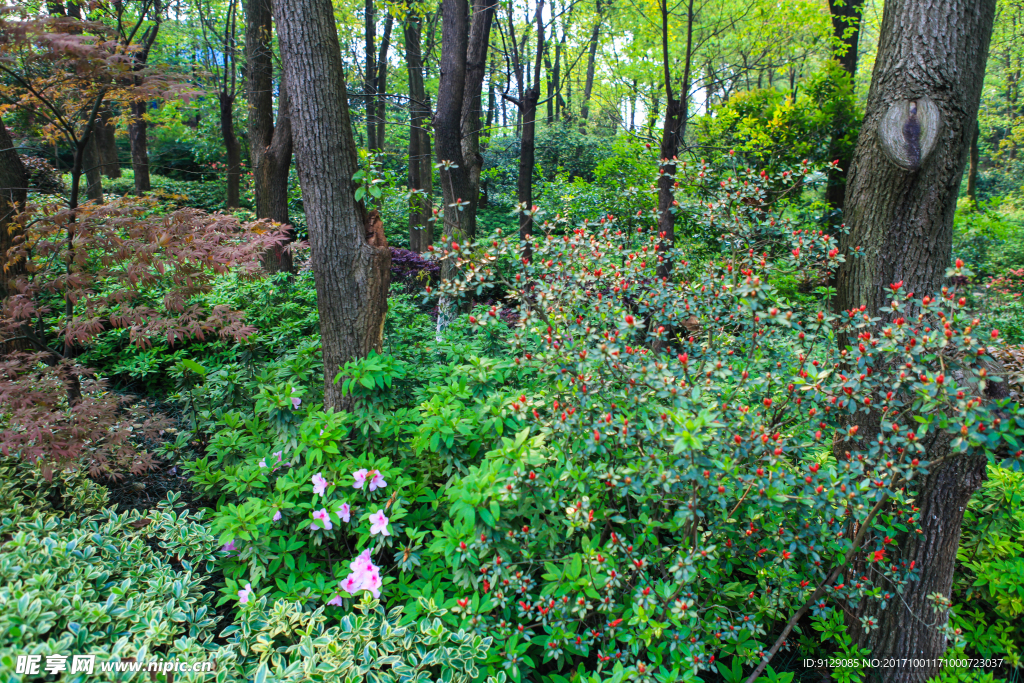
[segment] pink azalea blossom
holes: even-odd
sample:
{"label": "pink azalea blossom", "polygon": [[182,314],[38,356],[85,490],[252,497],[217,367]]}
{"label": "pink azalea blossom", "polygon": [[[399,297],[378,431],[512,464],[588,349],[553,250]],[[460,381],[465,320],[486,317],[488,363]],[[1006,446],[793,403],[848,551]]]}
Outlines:
{"label": "pink azalea blossom", "polygon": [[272,519],[276,522],[276,521],[280,521],[282,517],[282,514],[280,510],[277,510],[274,515]]}
{"label": "pink azalea blossom", "polygon": [[360,590],[368,590],[379,599],[382,582],[380,574],[380,568],[373,564],[369,550],[365,550],[350,564],[351,573],[341,584],[340,588],[352,596]]}
{"label": "pink azalea blossom", "polygon": [[347,523],[350,521],[351,510],[349,504],[345,503],[335,512],[341,520]]}
{"label": "pink azalea blossom", "polygon": [[239,604],[243,605],[248,603],[250,595],[253,591],[250,583],[247,583],[245,588],[238,590]]}
{"label": "pink azalea blossom", "polygon": [[301,404],[302,402],[301,398],[300,398],[295,397],[291,399],[293,409],[297,409]]}
{"label": "pink azalea blossom", "polygon": [[391,535],[388,529],[387,530],[388,519],[384,514],[383,510],[380,510],[370,516],[371,527],[370,532],[371,536],[379,533],[385,536]]}
{"label": "pink azalea blossom", "polygon": [[334,527],[333,526],[330,520],[330,516],[326,508],[322,508],[322,509],[313,513],[314,522],[311,526],[311,530],[318,530],[319,528],[318,523],[323,525],[323,529],[330,530]]}
{"label": "pink azalea blossom", "polygon": [[350,574],[341,584],[341,589],[350,594],[353,595],[361,589],[362,579],[354,574]]}
{"label": "pink azalea blossom", "polygon": [[339,594],[326,603],[329,605],[338,606],[342,606],[342,598]]}
{"label": "pink azalea blossom", "polygon": [[374,570],[368,573],[364,577],[362,587],[365,590],[371,591],[375,598],[380,598],[380,590],[382,586],[382,580],[380,576],[379,569],[375,567]]}
{"label": "pink azalea blossom", "polygon": [[318,473],[312,476],[313,490],[314,495],[324,495],[329,484],[329,482],[323,477],[321,473]]}
{"label": "pink azalea blossom", "polygon": [[222,547],[222,551],[230,552],[236,550],[236,547],[232,539]]}
{"label": "pink azalea blossom", "polygon": [[263,459],[261,459],[258,464],[260,468],[266,468],[267,466],[265,458]]}
{"label": "pink azalea blossom", "polygon": [[382,489],[388,485],[387,484],[384,479],[380,471],[375,470],[374,475],[369,484],[369,490],[373,491],[380,487]]}
{"label": "pink azalea blossom", "polygon": [[368,473],[367,469],[359,469],[353,473],[355,481],[352,488],[362,489],[367,477]]}

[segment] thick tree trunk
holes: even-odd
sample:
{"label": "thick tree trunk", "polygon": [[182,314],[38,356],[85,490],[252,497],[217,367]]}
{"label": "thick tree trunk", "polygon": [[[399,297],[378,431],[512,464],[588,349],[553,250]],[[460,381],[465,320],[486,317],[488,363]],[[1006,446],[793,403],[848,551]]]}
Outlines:
{"label": "thick tree trunk", "polygon": [[[836,48],[836,59],[852,80],[855,76],[858,58],[858,50],[860,23],[864,0],[830,0],[829,4]],[[830,160],[839,161],[839,170],[831,171],[828,176],[825,197],[825,201],[835,209],[844,209],[846,185],[853,150],[845,151],[841,142],[845,134],[844,126],[849,122],[840,121],[835,123],[835,129],[830,146]]]}
{"label": "thick tree trunk", "polygon": [[25,262],[23,258],[12,260],[8,252],[14,245],[14,240],[23,233],[19,228],[11,229],[13,216],[23,211],[26,199],[28,179],[26,171],[17,152],[13,147],[13,142],[1,119],[0,121],[0,299],[6,298],[8,291],[8,282],[25,273]]}
{"label": "thick tree trunk", "polygon": [[[468,29],[468,0],[443,0],[441,7],[442,17],[442,47],[441,70],[437,108],[434,119],[435,147],[438,162],[442,164],[440,179],[444,200],[444,218],[443,233],[446,241],[461,241],[474,236],[475,223],[471,208],[474,203],[469,171],[463,159],[461,119],[466,88]],[[442,278],[451,278],[452,266],[448,260],[442,266]],[[471,203],[460,211],[454,204],[467,201]],[[445,161],[455,164],[446,166]]]}
{"label": "thick tree trunk", "polygon": [[417,252],[424,252],[433,242],[433,225],[431,221],[432,161],[430,136],[426,128],[431,114],[428,96],[425,90],[423,75],[423,62],[421,50],[421,19],[410,16],[403,27],[404,32],[410,99],[410,128],[408,168],[410,189],[423,190],[426,196],[416,197],[409,218],[409,234],[410,248]]}
{"label": "thick tree trunk", "polygon": [[220,129],[227,156],[227,176],[226,205],[228,209],[238,208],[240,203],[239,188],[241,169],[241,147],[238,139],[234,131],[233,111],[234,97],[221,90],[219,95]]}
{"label": "thick tree trunk", "polygon": [[485,75],[491,26],[497,6],[496,0],[475,0],[468,41],[466,65],[465,84],[460,125],[462,133],[462,158],[467,169],[469,184],[469,196],[464,198],[472,203],[465,208],[469,213],[470,234],[475,235],[476,225],[476,216],[479,200],[479,191],[483,162],[480,146],[483,80]]}
{"label": "thick tree trunk", "polygon": [[109,178],[120,178],[121,174],[116,144],[116,127],[111,123],[112,113],[108,105],[100,111],[96,132],[97,145],[102,166],[101,171],[103,175]]}
{"label": "thick tree trunk", "polygon": [[280,0],[273,5],[285,77],[290,92],[294,146],[309,229],[312,264],[316,286],[324,360],[325,408],[339,410],[350,405],[333,379],[343,363],[381,348],[389,285],[391,256],[377,212],[368,215],[363,204],[355,200],[355,186],[352,177],[359,167],[348,110],[347,91],[331,0]]}
{"label": "thick tree trunk", "polygon": [[[247,98],[249,103],[248,125],[250,160],[253,176],[257,218],[266,218],[284,224],[289,224],[288,199],[288,181],[292,152],[292,140],[287,85],[282,75],[279,90],[276,126],[273,117],[273,71],[271,33],[272,29],[272,4],[270,0],[249,0],[246,9]],[[282,247],[277,247],[264,255],[263,264],[267,272],[292,271],[291,254]]]}
{"label": "thick tree trunk", "polygon": [[[838,306],[845,310],[864,305],[873,316],[890,300],[888,284],[902,281],[906,290],[921,296],[940,290],[950,261],[953,218],[957,196],[975,127],[995,8],[995,0],[976,0],[967,4],[950,0],[891,0],[886,3],[866,114],[850,171],[846,197],[846,220],[851,232],[840,239],[846,259],[837,276]],[[935,613],[926,595],[937,592],[949,596],[964,505],[984,477],[984,461],[953,456],[921,482],[917,496],[924,534],[898,539],[897,562],[902,558],[924,564],[920,581],[910,585],[900,600],[891,601],[883,611],[876,602],[863,602],[851,625],[851,636],[877,654],[931,660],[942,655],[947,644],[939,629],[949,615]],[[939,672],[937,667],[884,669],[880,672],[888,683],[921,682]],[[857,617],[871,615],[883,626],[864,634]],[[938,445],[927,454],[930,461],[942,457],[949,449]],[[859,246],[862,257],[852,258],[851,249]]]}
{"label": "thick tree trunk", "polygon": [[144,100],[131,101],[131,109],[132,119],[129,125],[129,136],[136,194],[140,195],[151,190],[147,134],[147,123],[144,117],[147,104]]}

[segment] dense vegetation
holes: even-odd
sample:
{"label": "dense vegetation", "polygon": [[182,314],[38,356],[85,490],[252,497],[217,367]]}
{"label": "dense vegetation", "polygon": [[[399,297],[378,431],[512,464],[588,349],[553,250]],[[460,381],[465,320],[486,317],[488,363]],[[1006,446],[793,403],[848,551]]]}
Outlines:
{"label": "dense vegetation", "polygon": [[[102,662],[211,661],[213,672],[135,673],[133,680],[577,682],[766,681],[1018,681],[1024,669],[1024,262],[1023,122],[1019,90],[1024,6],[1015,0],[951,3],[791,1],[573,2],[230,0],[63,2],[0,7],[0,441],[0,679],[13,681],[94,679],[60,666],[80,654]],[[908,76],[894,55],[912,43],[923,56]],[[914,21],[936,26],[941,38],[923,39]],[[128,680],[133,674],[97,670],[99,680]]]}

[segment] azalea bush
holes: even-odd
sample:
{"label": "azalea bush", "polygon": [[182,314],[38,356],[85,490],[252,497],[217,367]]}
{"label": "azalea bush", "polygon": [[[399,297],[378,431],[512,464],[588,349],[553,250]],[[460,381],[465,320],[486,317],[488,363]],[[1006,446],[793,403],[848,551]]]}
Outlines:
{"label": "azalea bush", "polygon": [[[719,234],[722,254],[704,263],[691,262],[685,245],[667,249],[652,228],[627,228],[611,214],[561,235],[536,219],[532,253],[513,277],[504,278],[492,264],[520,254],[518,241],[500,236],[479,244],[442,244],[439,256],[455,260],[462,277],[436,289],[448,296],[497,290],[518,303],[520,326],[507,336],[517,364],[536,373],[540,380],[509,406],[529,428],[474,458],[465,475],[447,482],[448,519],[434,529],[420,577],[407,581],[407,595],[434,588],[461,594],[454,608],[463,622],[505,644],[491,653],[489,666],[519,676],[623,667],[634,675],[684,680],[722,660],[748,667],[760,662],[776,641],[769,629],[807,603],[812,620],[827,620],[836,608],[892,601],[922,569],[891,558],[901,534],[917,532],[913,487],[935,464],[924,445],[936,434],[951,434],[953,453],[984,453],[1000,466],[1020,468],[1019,422],[1015,408],[988,398],[990,349],[1000,336],[972,315],[955,286],[917,299],[893,282],[885,322],[857,310],[832,315],[826,291],[814,306],[796,307],[779,295],[772,282],[782,275],[811,272],[825,281],[842,259],[835,237],[794,224],[766,201],[766,189],[804,184],[815,172],[807,165],[773,175],[748,171],[718,177],[706,164],[682,169],[677,181],[715,195],[700,216],[705,230]],[[468,319],[482,330],[501,329],[496,307]],[[879,419],[880,431],[858,436],[859,421]],[[673,263],[672,278],[658,277],[656,267]],[[950,276],[970,276],[959,262]],[[837,351],[837,336],[851,341]],[[870,616],[859,627],[877,628]]]}

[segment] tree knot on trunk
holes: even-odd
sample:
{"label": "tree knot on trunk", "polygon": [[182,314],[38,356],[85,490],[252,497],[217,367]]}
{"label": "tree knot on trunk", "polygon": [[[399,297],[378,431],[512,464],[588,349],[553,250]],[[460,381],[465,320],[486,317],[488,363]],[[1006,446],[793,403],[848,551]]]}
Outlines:
{"label": "tree knot on trunk", "polygon": [[366,229],[366,241],[371,247],[380,248],[388,248],[387,240],[384,232],[382,219],[378,210],[374,209],[369,212],[367,216]]}

